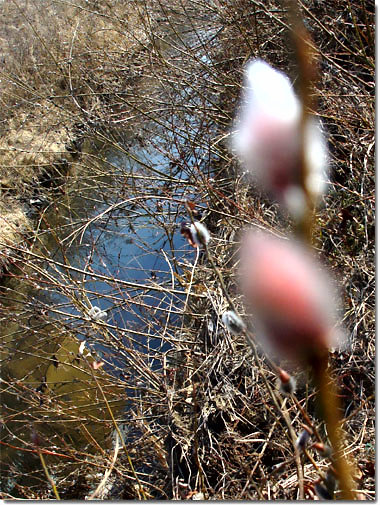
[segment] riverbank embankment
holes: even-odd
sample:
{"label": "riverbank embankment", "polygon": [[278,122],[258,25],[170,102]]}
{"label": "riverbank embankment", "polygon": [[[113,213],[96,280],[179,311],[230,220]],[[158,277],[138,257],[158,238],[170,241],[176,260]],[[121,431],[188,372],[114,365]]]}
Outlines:
{"label": "riverbank embankment", "polygon": [[[230,148],[230,138],[244,85],[244,69],[248,61],[258,57],[288,75],[297,90],[300,80],[287,9],[277,0],[265,2],[253,0],[107,0],[41,0],[34,2],[11,1],[4,8],[10,22],[0,21],[6,65],[0,69],[3,198],[4,216],[25,233],[14,235],[3,255],[11,264],[0,289],[2,422],[0,445],[7,448],[8,459],[1,462],[1,485],[3,498],[54,499],[53,485],[62,499],[143,499],[294,500],[302,496],[315,500],[320,479],[331,475],[331,461],[315,449],[315,432],[328,444],[326,427],[318,412],[315,387],[303,370],[293,371],[298,386],[292,398],[282,396],[264,350],[248,345],[245,336],[227,328],[224,315],[233,306],[256,337],[263,336],[244,304],[239,285],[239,249],[243,230],[248,228],[288,237],[294,223],[246,177]],[[358,497],[374,498],[374,358],[375,347],[374,232],[374,10],[371,3],[335,0],[333,5],[312,0],[298,4],[315,47],[316,79],[311,91],[316,110],[309,111],[323,122],[330,153],[330,175],[322,204],[315,214],[314,252],[335,274],[342,292],[342,311],[339,322],[347,329],[350,346],[329,356],[332,375],[337,378],[344,415],[345,451],[355,464]],[[208,249],[192,247],[180,232],[191,229],[192,220],[198,220],[209,229]],[[313,432],[300,456],[294,442],[312,421]]]}
{"label": "riverbank embankment", "polygon": [[35,2],[7,2],[2,5],[2,16],[0,22],[0,56],[2,63],[0,79],[0,236],[2,269],[8,264],[7,255],[12,255],[6,244],[20,246],[35,225],[33,219],[41,208],[47,205],[52,198],[51,192],[58,189],[64,192],[73,164],[77,163],[80,150],[80,140],[88,131],[90,121],[107,119],[107,88],[111,83],[119,89],[130,86],[137,73],[130,61],[130,55],[143,50],[149,42],[140,21],[141,11],[124,2],[115,2],[111,5],[98,6],[89,2],[66,3],[39,1]]}

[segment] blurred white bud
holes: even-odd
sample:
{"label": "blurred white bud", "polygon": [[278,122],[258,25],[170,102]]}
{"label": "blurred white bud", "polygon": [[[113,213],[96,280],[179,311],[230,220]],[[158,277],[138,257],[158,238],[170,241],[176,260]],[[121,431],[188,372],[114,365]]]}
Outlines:
{"label": "blurred white bud", "polygon": [[95,320],[106,320],[107,318],[107,312],[103,311],[98,307],[97,306],[93,306],[89,311],[89,313],[88,313],[91,318]]}
{"label": "blurred white bud", "polygon": [[299,435],[296,441],[296,446],[299,451],[303,451],[306,447],[308,441],[310,437],[310,433],[306,430],[304,429]]}
{"label": "blurred white bud", "polygon": [[305,157],[308,171],[306,179],[306,184],[308,190],[315,200],[317,200],[319,196],[323,194],[326,188],[328,173],[329,158],[327,145],[321,122],[315,118],[309,118],[305,126]]}
{"label": "blurred white bud", "polygon": [[205,500],[205,497],[203,493],[202,492],[198,492],[194,494],[191,497],[192,500],[201,500],[201,501]]}
{"label": "blurred white bud", "polygon": [[190,229],[192,236],[193,240],[198,247],[202,246],[203,245],[207,245],[211,237],[209,232],[206,227],[206,226],[199,222],[195,222],[195,223],[191,225]]}
{"label": "blurred white bud", "polygon": [[191,246],[196,247],[200,247],[204,245],[207,245],[211,237],[210,234],[205,225],[197,221],[193,223],[182,222],[181,227],[181,234],[185,236]]}
{"label": "blurred white bud", "polygon": [[[302,194],[301,179],[302,162],[301,127],[302,108],[289,79],[283,72],[274,69],[263,61],[254,59],[246,67],[244,95],[232,138],[232,148],[241,159],[245,168],[262,188],[273,196],[297,219],[305,209],[306,201]],[[323,192],[327,175],[328,159],[326,143],[318,121],[311,117],[306,120],[304,153],[308,171],[305,182],[310,195],[316,200]]]}
{"label": "blurred white bud", "polygon": [[223,323],[232,334],[237,335],[241,334],[242,332],[246,330],[246,326],[242,319],[233,311],[227,311],[223,313],[222,317],[222,321]]}
{"label": "blurred white bud", "polygon": [[82,355],[85,348],[85,343],[86,342],[82,341],[79,347],[79,349],[78,353],[81,355]]}

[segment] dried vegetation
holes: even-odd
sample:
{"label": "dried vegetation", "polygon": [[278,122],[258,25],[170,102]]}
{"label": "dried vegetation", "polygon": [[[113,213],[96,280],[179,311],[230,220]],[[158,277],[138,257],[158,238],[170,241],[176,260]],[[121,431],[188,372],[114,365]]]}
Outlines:
{"label": "dried vegetation", "polygon": [[[289,38],[286,3],[239,0],[50,1],[24,2],[13,0],[4,3],[0,31],[2,67],[0,71],[0,151],[1,217],[0,253],[3,272],[0,305],[2,352],[2,498],[54,498],[55,489],[63,499],[101,498],[106,499],[297,499],[303,486],[306,499],[315,498],[315,483],[326,471],[328,462],[312,449],[301,455],[302,483],[283,413],[290,419],[295,433],[302,431],[301,404],[325,438],[313,390],[306,373],[298,370],[297,402],[282,397],[263,353],[256,362],[244,338],[230,335],[220,320],[228,305],[215,266],[221,274],[227,291],[244,313],[235,276],[240,232],[246,226],[269,229],[281,236],[289,226],[276,207],[251,189],[228,150],[228,137],[240,95],[243,66],[250,58],[260,57],[293,76],[297,87],[296,63]],[[375,353],[374,232],[374,11],[373,2],[336,0],[332,3],[306,0],[297,3],[319,53],[319,82],[314,92],[329,139],[332,181],[317,218],[321,228],[315,237],[315,247],[336,275],[342,289],[343,321],[351,344],[344,352],[331,352],[331,367],[341,389],[347,454],[354,463],[358,498],[374,499],[374,357]],[[179,234],[180,222],[187,219],[186,199],[213,234],[208,253],[192,251]],[[92,305],[101,306],[107,317],[93,317]]]}

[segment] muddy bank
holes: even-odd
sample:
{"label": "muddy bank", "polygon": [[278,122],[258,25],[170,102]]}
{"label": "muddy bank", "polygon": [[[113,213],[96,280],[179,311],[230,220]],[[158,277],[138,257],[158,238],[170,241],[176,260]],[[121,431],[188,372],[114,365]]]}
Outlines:
{"label": "muddy bank", "polygon": [[39,209],[46,205],[51,197],[49,193],[59,188],[63,191],[66,178],[70,171],[70,163],[78,156],[66,149],[72,145],[73,135],[68,133],[74,129],[68,122],[65,126],[51,104],[46,104],[45,110],[36,109],[35,111],[25,112],[16,117],[9,120],[6,133],[2,137],[0,141],[0,185],[1,189],[0,212],[1,229],[0,234],[0,242],[2,249],[1,260],[6,263],[6,256],[4,248],[8,244],[20,244],[27,234],[33,230],[33,217]]}
{"label": "muddy bank", "polygon": [[[107,5],[84,1],[68,4],[39,0],[31,3],[24,1],[16,3],[8,2],[2,4],[2,18],[0,22],[0,56],[2,63],[0,74],[0,270],[8,264],[6,244],[20,245],[35,227],[34,217],[51,199],[53,190],[64,191],[73,163],[78,162],[79,138],[89,134],[94,124],[103,124],[115,119],[120,111],[109,104],[110,90],[117,92],[131,87],[138,74],[138,55],[148,47],[149,42],[142,23],[140,9],[120,1]],[[132,67],[132,55],[137,60]]]}

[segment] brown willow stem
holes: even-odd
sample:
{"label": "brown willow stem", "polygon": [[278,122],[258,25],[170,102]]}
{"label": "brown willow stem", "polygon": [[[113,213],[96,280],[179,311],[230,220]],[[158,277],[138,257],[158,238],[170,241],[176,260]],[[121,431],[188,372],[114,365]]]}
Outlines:
{"label": "brown willow stem", "polygon": [[304,484],[303,469],[300,454],[296,442],[297,437],[291,423],[290,418],[286,409],[281,407],[278,397],[270,386],[260,362],[256,347],[252,338],[247,332],[245,332],[246,339],[250,343],[259,372],[264,382],[264,384],[276,408],[283,418],[288,429],[289,436],[293,446],[298,480],[299,494],[299,499],[304,500]]}
{"label": "brown willow stem", "polygon": [[328,370],[328,355],[327,353],[313,361],[312,366],[315,380],[319,391],[318,396],[322,410],[324,419],[326,423],[327,431],[333,451],[332,459],[342,491],[342,499],[347,500],[355,500],[354,489],[354,483],[352,477],[352,469],[344,454],[343,434],[341,429],[342,419],[340,405],[337,388],[335,382],[331,377]]}
{"label": "brown willow stem", "polygon": [[38,448],[38,454],[46,476],[48,480],[51,485],[55,496],[57,500],[60,500],[60,495],[59,497],[58,491],[56,485],[49,472],[43,456],[41,451]]}
{"label": "brown willow stem", "polygon": [[299,95],[302,108],[299,135],[301,140],[300,149],[300,162],[299,183],[304,193],[306,204],[306,208],[303,217],[295,226],[295,233],[307,243],[311,244],[313,236],[313,232],[315,224],[314,214],[315,210],[315,198],[312,194],[309,187],[308,180],[310,168],[308,164],[306,153],[307,135],[307,125],[310,120],[314,106],[313,90],[318,79],[319,55],[310,34],[304,25],[298,3],[294,0],[284,0],[284,4],[288,12],[288,19],[290,27],[290,39],[293,44],[293,51],[298,71],[299,91]]}

